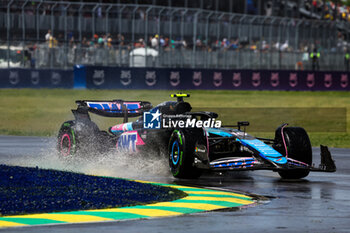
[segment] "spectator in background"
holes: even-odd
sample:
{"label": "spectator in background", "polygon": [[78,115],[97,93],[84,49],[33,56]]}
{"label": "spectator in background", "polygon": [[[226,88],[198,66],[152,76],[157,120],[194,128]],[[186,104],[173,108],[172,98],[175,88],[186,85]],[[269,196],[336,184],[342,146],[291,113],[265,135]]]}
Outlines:
{"label": "spectator in background", "polygon": [[278,51],[279,51],[281,46],[279,42],[278,41],[274,44],[273,48]]}
{"label": "spectator in background", "polygon": [[167,50],[169,50],[169,39],[167,36],[164,40],[164,48]]}
{"label": "spectator in background", "polygon": [[273,2],[269,1],[265,4],[265,15],[268,16],[272,16],[272,3]]}
{"label": "spectator in background", "polygon": [[50,28],[45,36],[45,39],[48,43],[50,39],[50,38],[52,35],[51,36],[51,31]]}
{"label": "spectator in background", "polygon": [[100,48],[102,48],[104,45],[104,35],[99,37],[97,42]]}
{"label": "spectator in background", "polygon": [[327,19],[333,20],[333,15],[332,17],[331,13],[329,9],[329,7],[326,3],[324,6],[324,19],[325,19],[329,20]]}
{"label": "spectator in background", "polygon": [[159,37],[157,33],[151,40],[151,46],[152,48],[157,49],[159,44],[158,39]]}
{"label": "spectator in background", "polygon": [[97,34],[94,34],[93,38],[92,39],[93,44],[96,45],[98,41],[99,38]]}
{"label": "spectator in background", "polygon": [[239,48],[239,39],[237,38],[238,39],[233,40],[235,39],[231,39],[230,44],[230,48],[228,49],[233,50],[235,50]]}
{"label": "spectator in background", "polygon": [[265,52],[268,51],[269,47],[268,43],[265,41],[267,40],[263,40],[261,43],[261,51]]}
{"label": "spectator in background", "polygon": [[109,36],[107,39],[107,46],[110,50],[112,47],[112,38]]}
{"label": "spectator in background", "polygon": [[75,63],[76,59],[76,46],[74,38],[74,36],[71,36],[70,40],[69,38],[69,48],[67,56],[68,58],[68,62],[71,63]]}
{"label": "spectator in background", "polygon": [[36,62],[34,54],[37,47],[36,44],[30,44],[28,47],[29,53],[30,57],[29,55],[30,61],[30,66],[31,68],[35,68]]}
{"label": "spectator in background", "polygon": [[258,48],[256,43],[253,41],[252,44],[251,43],[249,49],[254,52],[257,52],[257,48]]}
{"label": "spectator in background", "polygon": [[55,38],[51,35],[49,36],[48,45],[49,49],[48,54],[48,60],[51,67],[54,65],[55,56],[56,52],[54,48],[56,48],[58,43],[56,39],[57,38]]}
{"label": "spectator in background", "polygon": [[319,70],[319,64],[320,52],[317,51],[317,48],[314,48],[313,52],[310,53],[310,57],[312,61],[312,69],[313,71],[318,70]]}
{"label": "spectator in background", "polygon": [[145,13],[142,9],[138,9],[139,17],[139,19],[145,20]]}
{"label": "spectator in background", "polygon": [[171,39],[170,42],[170,47],[171,49],[175,49],[175,44],[176,44],[174,39]]}
{"label": "spectator in background", "polygon": [[181,44],[183,48],[187,48],[187,44],[186,40],[183,39],[181,42]]}
{"label": "spectator in background", "polygon": [[285,43],[280,46],[281,53],[282,52],[288,51],[287,50],[289,47],[288,40],[286,40]]}
{"label": "spectator in background", "polygon": [[74,36],[72,36],[69,41],[69,47],[75,49],[76,47],[75,43]]}
{"label": "spectator in background", "polygon": [[344,62],[346,70],[346,71],[350,71],[349,70],[350,55],[348,47],[345,49]]}
{"label": "spectator in background", "polygon": [[145,46],[143,38],[140,38],[134,45],[135,49],[136,48],[146,47]]}
{"label": "spectator in background", "polygon": [[308,64],[309,60],[309,56],[308,51],[309,49],[307,45],[303,46],[301,46],[300,51],[304,53],[302,55],[302,60],[303,64]]}
{"label": "spectator in background", "polygon": [[81,45],[83,48],[87,48],[89,45],[86,37],[83,37],[81,44]]}
{"label": "spectator in background", "polygon": [[222,49],[227,50],[229,48],[230,44],[228,40],[226,39],[228,38],[223,38],[222,42],[221,43],[221,48],[224,48]]}
{"label": "spectator in background", "polygon": [[199,36],[196,41],[196,47],[198,48],[202,48],[203,44],[201,40],[200,36]]}
{"label": "spectator in background", "polygon": [[122,34],[118,34],[117,37],[117,45],[120,46],[118,45],[122,46],[126,45],[124,43],[125,39],[123,35]]}
{"label": "spectator in background", "polygon": [[161,47],[165,47],[165,41],[163,37],[164,36],[160,36],[159,41],[159,43]]}

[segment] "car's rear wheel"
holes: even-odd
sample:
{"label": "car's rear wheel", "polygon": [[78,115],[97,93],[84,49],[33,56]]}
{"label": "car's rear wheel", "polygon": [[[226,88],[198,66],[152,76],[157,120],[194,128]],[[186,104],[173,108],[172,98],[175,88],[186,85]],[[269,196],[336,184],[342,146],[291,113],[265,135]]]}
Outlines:
{"label": "car's rear wheel", "polygon": [[77,148],[77,144],[76,135],[74,130],[72,126],[75,123],[72,121],[68,122],[65,122],[62,126],[59,132],[58,137],[57,144],[57,148],[61,156],[66,157],[72,156],[76,154]]}
{"label": "car's rear wheel", "polygon": [[[304,163],[311,166],[312,162],[312,149],[309,137],[304,129],[300,127],[286,127],[282,129],[281,127],[276,130],[275,137],[275,143],[273,147],[282,154],[286,156],[286,155],[290,158]],[[298,179],[306,177],[309,173],[309,170],[305,169],[292,169],[288,170],[284,170],[278,172],[281,177],[285,179]],[[281,135],[283,130],[283,136]]]}
{"label": "car's rear wheel", "polygon": [[66,158],[71,157],[78,154],[86,157],[86,156],[104,153],[108,151],[108,149],[113,148],[115,144],[111,139],[107,132],[103,131],[100,131],[98,127],[94,122],[90,121],[83,122],[79,121],[68,121],[63,123],[60,129],[58,134],[57,147],[58,151],[61,156]]}
{"label": "car's rear wheel", "polygon": [[201,174],[201,170],[193,166],[194,160],[194,150],[195,144],[190,136],[186,131],[180,130],[174,130],[170,138],[168,147],[169,163],[170,169],[173,176],[177,178],[198,178]]}

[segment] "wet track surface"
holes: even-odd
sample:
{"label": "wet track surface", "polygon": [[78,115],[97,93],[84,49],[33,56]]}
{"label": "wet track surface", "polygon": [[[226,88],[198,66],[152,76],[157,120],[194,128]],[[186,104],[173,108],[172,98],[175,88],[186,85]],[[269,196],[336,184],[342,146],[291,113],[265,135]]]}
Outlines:
{"label": "wet track surface", "polygon": [[[175,217],[130,221],[64,225],[2,229],[0,232],[109,232],[235,232],[350,232],[350,149],[329,149],[336,161],[337,173],[311,173],[306,179],[290,181],[281,180],[276,172],[265,171],[243,172],[223,175],[215,174],[207,174],[197,180],[184,181],[180,180],[175,180],[168,174],[135,176],[134,178],[166,183],[172,183],[217,189],[232,190],[237,192],[248,193],[267,197],[262,199],[259,205],[240,210],[234,209],[225,211],[186,215]],[[22,137],[0,136],[0,163],[19,165],[23,165],[34,166],[38,155],[51,150],[55,143],[51,139],[35,137]],[[319,165],[319,149],[314,147],[314,163]]]}

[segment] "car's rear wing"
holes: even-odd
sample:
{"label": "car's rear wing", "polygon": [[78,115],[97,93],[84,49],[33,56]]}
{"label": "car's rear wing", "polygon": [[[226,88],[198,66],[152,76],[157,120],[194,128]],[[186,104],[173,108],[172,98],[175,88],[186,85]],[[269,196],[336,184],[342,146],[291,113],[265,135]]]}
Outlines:
{"label": "car's rear wing", "polygon": [[146,111],[150,110],[152,107],[151,103],[146,101],[135,101],[113,100],[109,100],[105,101],[99,100],[98,101],[94,100],[77,100],[76,103],[78,106],[78,110],[71,110],[77,119],[78,114],[81,115],[90,112],[101,116],[110,117],[123,117],[125,123],[129,117],[137,117],[142,115]]}

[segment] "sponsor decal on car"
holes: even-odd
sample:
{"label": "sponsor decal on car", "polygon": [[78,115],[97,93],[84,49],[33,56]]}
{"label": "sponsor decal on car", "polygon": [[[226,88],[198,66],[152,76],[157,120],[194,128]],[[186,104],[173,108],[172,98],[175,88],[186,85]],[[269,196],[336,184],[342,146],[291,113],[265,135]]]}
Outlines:
{"label": "sponsor decal on car", "polygon": [[86,102],[87,106],[91,108],[93,108],[97,110],[103,110],[107,112],[115,113],[122,112],[123,110],[123,105],[125,106],[129,113],[135,113],[139,111],[137,110],[141,107],[139,102],[125,102],[121,103],[117,102]]}
{"label": "sponsor decal on car", "polygon": [[149,112],[144,112],[144,122],[143,124],[144,128],[149,129],[172,128],[200,128],[205,127],[216,128],[220,128],[222,124],[220,120],[216,120],[215,118],[209,118],[206,120],[198,120],[195,118],[193,118],[189,115],[184,115],[180,114],[174,115],[168,115],[164,114],[162,115],[158,109],[155,113]]}
{"label": "sponsor decal on car", "polygon": [[137,150],[136,146],[140,145],[144,145],[144,143],[140,136],[138,135],[137,131],[128,131],[130,132],[126,132],[121,135],[120,136],[116,145],[116,148],[119,150],[127,151],[132,152],[136,152]]}
{"label": "sponsor decal on car", "polygon": [[153,113],[151,112],[144,112],[143,119],[144,117],[144,122],[143,124],[144,128],[153,129],[160,129],[161,127],[161,120],[160,118],[161,114],[158,109],[157,111]]}

